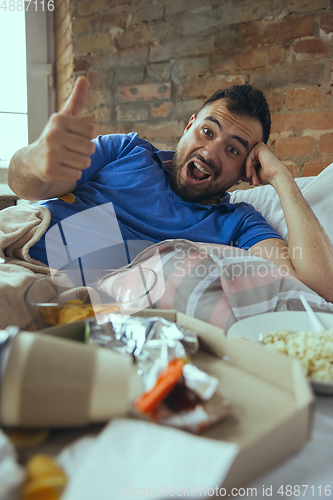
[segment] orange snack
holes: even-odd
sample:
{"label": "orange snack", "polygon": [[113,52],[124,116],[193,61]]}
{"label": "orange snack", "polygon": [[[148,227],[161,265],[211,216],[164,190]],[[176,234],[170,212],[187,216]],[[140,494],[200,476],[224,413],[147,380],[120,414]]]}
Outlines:
{"label": "orange snack", "polygon": [[57,198],[67,203],[73,204],[74,203],[76,199],[74,194],[70,192],[63,196]]}
{"label": "orange snack", "polygon": [[27,471],[27,480],[23,488],[23,494],[20,500],[37,500],[41,499],[46,500],[59,500],[63,490],[67,483],[67,476],[63,470],[52,457],[43,454],[39,454],[32,457],[28,462],[26,467]]}
{"label": "orange snack", "polygon": [[186,363],[186,360],[182,359],[174,359],[169,362],[167,366],[159,375],[155,385],[151,390],[144,393],[135,400],[134,405],[138,411],[145,414],[154,413],[157,409],[159,405],[166,397],[176,385],[179,380],[182,376],[183,367]]}
{"label": "orange snack", "polygon": [[71,323],[90,317],[94,315],[94,311],[91,305],[80,306],[74,305],[66,307],[60,309],[58,317],[58,323],[59,325]]}
{"label": "orange snack", "polygon": [[49,306],[51,307],[44,308],[40,308],[40,313],[43,320],[46,324],[53,325],[57,325],[58,323],[59,308],[57,307]]}
{"label": "orange snack", "polygon": [[121,304],[111,304],[109,305],[105,304],[92,306],[91,304],[83,304],[81,300],[71,300],[62,306],[51,306],[44,308],[40,308],[40,313],[44,322],[49,325],[54,325],[54,326],[72,323],[95,315],[95,312],[101,314],[106,314],[121,309]]}
{"label": "orange snack", "polygon": [[87,305],[83,304],[81,300],[71,300],[66,303],[63,307],[50,306],[50,307],[40,309],[41,315],[44,322],[51,325],[59,325],[72,323],[76,321],[90,317],[94,315],[94,310],[92,305]]}
{"label": "orange snack", "polygon": [[41,489],[27,496],[28,495],[21,497],[21,500],[60,500],[60,497],[61,498],[57,492],[52,489]]}

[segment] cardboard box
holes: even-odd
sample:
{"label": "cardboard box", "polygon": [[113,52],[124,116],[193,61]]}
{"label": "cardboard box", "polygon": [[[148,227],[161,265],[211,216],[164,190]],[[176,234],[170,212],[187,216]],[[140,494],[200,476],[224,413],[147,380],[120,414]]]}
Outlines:
{"label": "cardboard box", "polygon": [[[141,316],[161,316],[170,321],[174,321],[195,331],[198,335],[202,348],[193,360],[196,365],[220,380],[219,389],[220,393],[231,401],[234,412],[233,416],[203,432],[203,437],[237,443],[240,447],[239,452],[222,486],[228,489],[240,487],[284,458],[293,453],[308,440],[310,433],[313,395],[299,362],[268,350],[263,347],[238,338],[228,340],[222,330],[202,321],[171,310],[146,310],[139,312]],[[84,322],[80,322],[62,327],[53,327],[43,331],[48,334],[66,336],[79,340],[83,340]]]}

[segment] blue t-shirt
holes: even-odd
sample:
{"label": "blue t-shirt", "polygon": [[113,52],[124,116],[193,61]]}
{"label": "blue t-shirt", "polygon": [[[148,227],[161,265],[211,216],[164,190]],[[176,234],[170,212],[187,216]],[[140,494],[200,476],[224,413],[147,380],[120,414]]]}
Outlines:
{"label": "blue t-shirt", "polygon": [[[51,224],[46,234],[47,248],[45,250],[45,236],[30,249],[30,256],[54,267],[72,260],[91,254],[92,258],[89,265],[93,267],[117,268],[134,258],[137,253],[153,243],[169,239],[186,239],[192,241],[230,245],[244,249],[248,249],[256,243],[267,238],[281,238],[276,232],[252,206],[246,203],[230,204],[228,193],[219,205],[204,205],[183,200],[170,188],[168,166],[166,162],[173,158],[174,152],[158,150],[148,142],[138,137],[136,133],[100,136],[95,139],[96,149],[92,157],[91,166],[85,170],[74,191],[75,199],[74,203],[67,203],[57,198],[38,202],[49,209],[51,213]],[[50,259],[50,249],[52,245],[55,253],[59,250],[63,257]]]}

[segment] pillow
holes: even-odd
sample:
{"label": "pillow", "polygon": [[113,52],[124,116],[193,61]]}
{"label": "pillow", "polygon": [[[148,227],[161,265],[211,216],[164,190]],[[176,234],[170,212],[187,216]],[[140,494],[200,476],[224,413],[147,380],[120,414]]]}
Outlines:
{"label": "pillow", "polygon": [[[333,163],[326,167],[317,177],[310,177],[296,178],[295,180],[304,197],[312,209],[328,236],[333,244],[333,225],[331,219],[331,215],[330,200],[333,202],[332,192],[333,180]],[[229,194],[231,203],[247,202],[254,206],[254,208],[262,214],[267,221],[284,239],[288,239],[287,227],[279,198],[275,190],[271,185],[259,186],[252,189],[244,190],[237,190]]]}

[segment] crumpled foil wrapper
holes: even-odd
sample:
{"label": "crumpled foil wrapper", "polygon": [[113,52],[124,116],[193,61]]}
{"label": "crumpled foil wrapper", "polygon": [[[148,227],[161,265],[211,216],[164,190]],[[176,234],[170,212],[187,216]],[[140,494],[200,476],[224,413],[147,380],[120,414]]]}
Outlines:
{"label": "crumpled foil wrapper", "polygon": [[[132,354],[140,375],[144,392],[152,390],[156,383],[161,372],[165,370],[171,360],[178,359],[185,359],[189,362],[189,357],[197,352],[199,348],[197,335],[191,330],[159,317],[146,318],[112,313],[107,316],[105,324],[97,324],[93,318],[86,320],[87,337],[91,343],[111,349],[124,354]],[[231,414],[231,404],[217,392],[218,379],[209,375],[187,361],[183,368],[182,377],[160,405],[158,409],[150,418],[162,424],[177,427],[198,433],[208,426]]]}
{"label": "crumpled foil wrapper", "polygon": [[120,352],[127,353],[133,353],[135,357],[140,355],[144,346],[149,341],[155,339],[160,339],[179,340],[184,346],[188,354],[195,354],[199,348],[199,344],[196,334],[191,330],[159,317],[146,318],[142,317],[129,316],[121,314],[112,313],[107,316],[107,321],[101,325],[96,324],[94,319],[87,320],[90,336],[90,342],[114,349]]}

